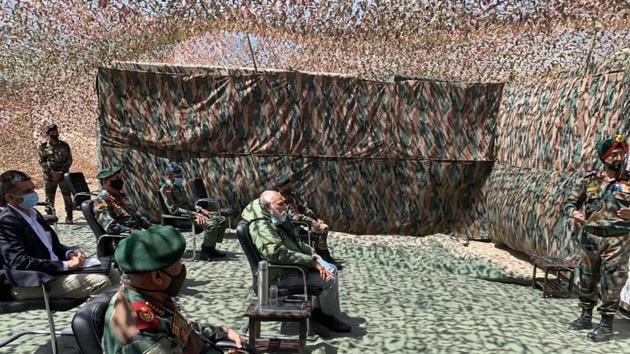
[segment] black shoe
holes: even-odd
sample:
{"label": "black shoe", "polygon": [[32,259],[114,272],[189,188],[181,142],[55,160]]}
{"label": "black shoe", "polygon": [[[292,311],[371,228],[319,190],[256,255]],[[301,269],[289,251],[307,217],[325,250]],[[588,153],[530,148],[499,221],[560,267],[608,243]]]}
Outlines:
{"label": "black shoe", "polygon": [[209,247],[202,247],[199,256],[199,260],[208,261],[210,261],[212,257],[211,256]]}
{"label": "black shoe", "polygon": [[592,327],[592,310],[587,310],[583,309],[581,314],[579,318],[573,321],[568,324],[568,329],[573,330],[578,330],[591,329]]}
{"label": "black shoe", "polygon": [[613,330],[612,326],[614,315],[602,315],[600,323],[596,329],[595,329],[587,335],[587,340],[594,342],[602,342],[610,340],[613,336]]}
{"label": "black shoe", "polygon": [[312,311],[311,318],[312,320],[324,326],[330,330],[334,332],[345,333],[350,332],[352,328],[346,324],[340,321],[333,316],[325,314],[319,309],[315,309]]}
{"label": "black shoe", "polygon": [[211,257],[216,258],[225,258],[226,256],[226,254],[219,251],[214,247],[210,247],[209,249],[209,253]]}

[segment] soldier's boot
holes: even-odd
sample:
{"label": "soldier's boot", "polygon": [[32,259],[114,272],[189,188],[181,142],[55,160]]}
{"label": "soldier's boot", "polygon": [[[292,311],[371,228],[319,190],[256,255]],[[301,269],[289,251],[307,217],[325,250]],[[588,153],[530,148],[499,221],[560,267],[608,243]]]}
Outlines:
{"label": "soldier's boot", "polygon": [[581,314],[579,318],[573,321],[568,324],[568,328],[572,330],[577,330],[592,329],[592,308],[591,310],[583,309]]}
{"label": "soldier's boot", "polygon": [[226,257],[226,254],[217,250],[215,246],[211,246],[213,247],[209,247],[209,252],[212,258],[222,258]]}
{"label": "soldier's boot", "polygon": [[70,210],[66,210],[66,216],[65,223],[68,224],[73,224],[73,213],[71,209]]}
{"label": "soldier's boot", "polygon": [[202,246],[201,249],[201,251],[199,257],[200,260],[207,261],[211,260],[210,247],[206,246]]}
{"label": "soldier's boot", "polygon": [[588,340],[594,342],[601,342],[610,340],[613,336],[613,327],[612,327],[614,316],[612,315],[602,315],[600,323],[597,328],[596,328],[586,336]]}

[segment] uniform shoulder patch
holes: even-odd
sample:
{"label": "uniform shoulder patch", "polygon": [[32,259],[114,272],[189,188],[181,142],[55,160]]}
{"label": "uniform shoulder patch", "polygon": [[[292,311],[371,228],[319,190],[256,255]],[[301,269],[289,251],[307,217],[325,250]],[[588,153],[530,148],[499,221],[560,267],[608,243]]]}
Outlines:
{"label": "uniform shoulder patch", "polygon": [[133,308],[136,313],[137,317],[136,323],[137,327],[140,331],[154,329],[159,327],[159,320],[155,315],[153,311],[145,302],[141,301],[136,301],[132,303]]}

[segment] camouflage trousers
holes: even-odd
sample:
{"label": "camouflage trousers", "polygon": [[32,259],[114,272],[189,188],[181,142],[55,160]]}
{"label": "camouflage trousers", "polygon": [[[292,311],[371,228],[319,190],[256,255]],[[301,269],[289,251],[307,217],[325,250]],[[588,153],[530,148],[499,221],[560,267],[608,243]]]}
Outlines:
{"label": "camouflage trousers", "polygon": [[[72,201],[71,192],[68,186],[63,180],[55,182],[50,180],[45,180],[45,188],[46,202],[54,207],[55,203],[55,196],[58,184],[63,197],[66,214],[66,216],[72,218],[73,205]],[[52,212],[51,208],[46,207],[46,213],[51,214]]]}
{"label": "camouflage trousers", "polygon": [[620,293],[627,279],[628,263],[630,251],[630,237],[626,236],[612,237],[600,237],[581,230],[579,237],[580,271],[580,307],[587,310],[592,310],[600,298],[602,303],[597,310],[602,314],[615,314],[619,303]]}
{"label": "camouflage trousers", "polygon": [[206,223],[202,225],[195,223],[197,228],[203,229],[204,235],[203,247],[214,247],[216,243],[220,243],[223,241],[225,230],[227,226],[227,220],[225,217],[216,215],[218,216],[209,217]]}

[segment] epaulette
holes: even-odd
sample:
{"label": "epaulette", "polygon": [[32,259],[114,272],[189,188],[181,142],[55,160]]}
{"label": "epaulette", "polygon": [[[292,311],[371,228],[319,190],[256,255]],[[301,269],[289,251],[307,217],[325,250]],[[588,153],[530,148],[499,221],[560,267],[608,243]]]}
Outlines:
{"label": "epaulette", "polygon": [[132,303],[133,310],[135,311],[137,319],[136,320],[136,325],[139,330],[142,331],[150,329],[159,328],[159,320],[155,315],[152,309],[143,301],[136,301]]}

